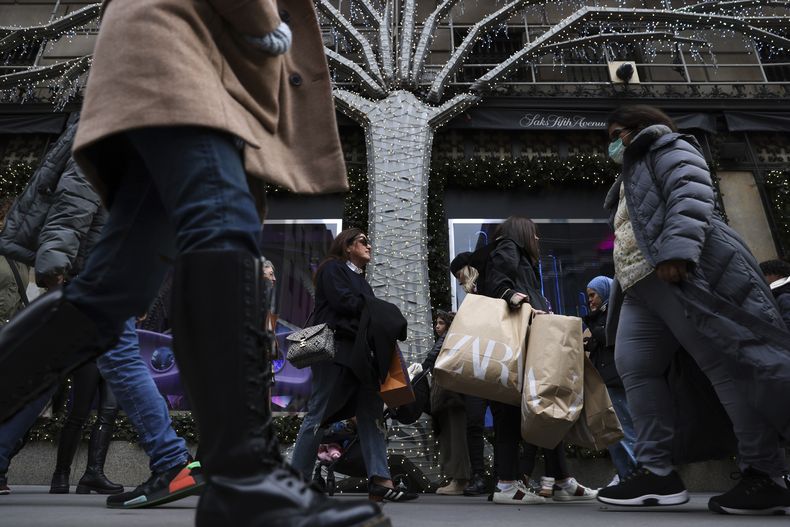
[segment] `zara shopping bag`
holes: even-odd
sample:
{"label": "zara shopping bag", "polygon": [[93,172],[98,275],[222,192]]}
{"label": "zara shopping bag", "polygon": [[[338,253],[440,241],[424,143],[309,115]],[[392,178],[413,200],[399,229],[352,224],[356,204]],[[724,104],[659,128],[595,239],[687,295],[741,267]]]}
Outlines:
{"label": "zara shopping bag", "polygon": [[608,446],[617,442],[623,437],[622,429],[614,409],[605,384],[602,378],[590,360],[585,355],[584,360],[584,400],[582,414],[565,437],[566,441],[575,445],[596,450],[603,450]]}
{"label": "zara shopping bag", "polygon": [[434,378],[439,385],[449,390],[519,406],[521,397],[526,336],[533,310],[527,303],[518,309],[510,309],[505,300],[470,294],[466,296],[449,329],[443,345],[435,364]]}
{"label": "zara shopping bag", "polygon": [[521,433],[525,441],[552,450],[562,440],[581,414],[584,394],[584,354],[582,336],[582,322],[580,318],[548,314],[536,315],[530,327],[527,350],[523,396],[521,402]]}

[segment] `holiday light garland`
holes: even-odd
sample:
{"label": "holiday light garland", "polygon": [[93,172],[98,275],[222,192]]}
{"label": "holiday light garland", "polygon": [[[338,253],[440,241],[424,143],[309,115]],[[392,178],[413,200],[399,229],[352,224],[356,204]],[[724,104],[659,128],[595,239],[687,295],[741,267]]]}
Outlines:
{"label": "holiday light garland", "polygon": [[790,170],[773,170],[767,173],[764,183],[773,211],[773,216],[776,223],[776,228],[785,257],[790,256]]}

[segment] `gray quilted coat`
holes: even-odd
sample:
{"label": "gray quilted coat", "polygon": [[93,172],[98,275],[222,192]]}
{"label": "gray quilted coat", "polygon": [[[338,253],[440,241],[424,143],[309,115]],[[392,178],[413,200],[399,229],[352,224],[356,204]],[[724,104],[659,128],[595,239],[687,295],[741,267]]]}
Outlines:
{"label": "gray quilted coat", "polygon": [[81,271],[87,253],[97,240],[106,218],[106,211],[102,208],[99,196],[78,168],[70,153],[77,125],[76,120],[70,120],[67,128],[50,150],[24,190],[9,211],[4,228],[0,235],[0,253],[35,268],[37,280],[44,276],[62,274],[68,279]]}
{"label": "gray quilted coat", "polygon": [[[714,209],[714,192],[708,167],[698,144],[693,137],[674,133],[664,125],[655,125],[642,130],[627,148],[621,175],[608,193],[605,203],[612,226],[618,202],[620,184],[623,183],[626,201],[636,240],[641,252],[653,267],[666,260],[679,259],[691,263],[689,278],[678,285],[669,285],[682,303],[686,314],[710,343],[727,356],[731,373],[737,385],[752,407],[766,418],[786,440],[790,438],[790,406],[786,402],[790,389],[790,334],[781,317],[776,303],[756,261],[741,238],[718,217]],[[610,323],[607,328],[609,342],[613,342],[623,293],[616,282],[610,301]]]}

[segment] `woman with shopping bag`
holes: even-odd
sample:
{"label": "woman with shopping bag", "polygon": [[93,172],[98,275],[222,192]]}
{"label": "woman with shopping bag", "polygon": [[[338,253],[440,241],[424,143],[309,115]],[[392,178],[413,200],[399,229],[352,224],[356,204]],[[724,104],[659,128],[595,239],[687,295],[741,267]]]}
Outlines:
{"label": "woman with shopping bag", "polygon": [[362,320],[366,306],[374,296],[373,290],[364,277],[364,270],[371,258],[371,243],[366,234],[356,227],[341,232],[331,244],[328,256],[320,266],[316,274],[314,323],[326,323],[334,332],[335,358],[312,365],[312,390],[306,415],[298,434],[291,463],[306,479],[310,478],[324,431],[321,426],[337,401],[337,389],[352,395],[353,400],[348,401],[356,418],[361,447],[369,481],[369,496],[372,501],[404,501],[417,498],[415,494],[394,489],[387,460],[386,430],[383,424],[383,401],[379,393],[379,387],[371,384],[378,372],[368,372],[371,383],[362,382],[339,362],[346,362],[354,354],[355,342],[364,325]]}
{"label": "woman with shopping bag", "polygon": [[[498,482],[493,497],[494,503],[519,505],[544,503],[548,497],[563,501],[590,500],[595,498],[595,491],[585,487],[568,474],[563,443],[558,444],[553,450],[544,450],[546,474],[541,480],[541,490],[537,494],[527,487],[523,479],[528,482],[529,476],[533,471],[538,447],[525,443],[525,462],[519,467],[519,445],[521,441],[521,407],[497,401],[492,401],[497,460],[496,466]],[[546,312],[549,306],[540,292],[537,268],[539,256],[539,240],[536,226],[533,221],[525,217],[511,216],[498,229],[496,246],[488,255],[480,293],[490,297],[503,299],[511,309],[519,309],[526,303],[539,313]]]}

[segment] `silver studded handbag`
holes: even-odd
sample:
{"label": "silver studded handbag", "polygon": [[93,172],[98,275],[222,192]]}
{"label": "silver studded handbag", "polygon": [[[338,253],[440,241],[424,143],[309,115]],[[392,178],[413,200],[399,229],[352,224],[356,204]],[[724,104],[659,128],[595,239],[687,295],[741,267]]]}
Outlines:
{"label": "silver studded handbag", "polygon": [[301,369],[322,361],[332,360],[335,355],[335,348],[334,331],[325,323],[304,328],[287,336],[286,339],[289,343],[287,354],[287,359],[296,368]]}

